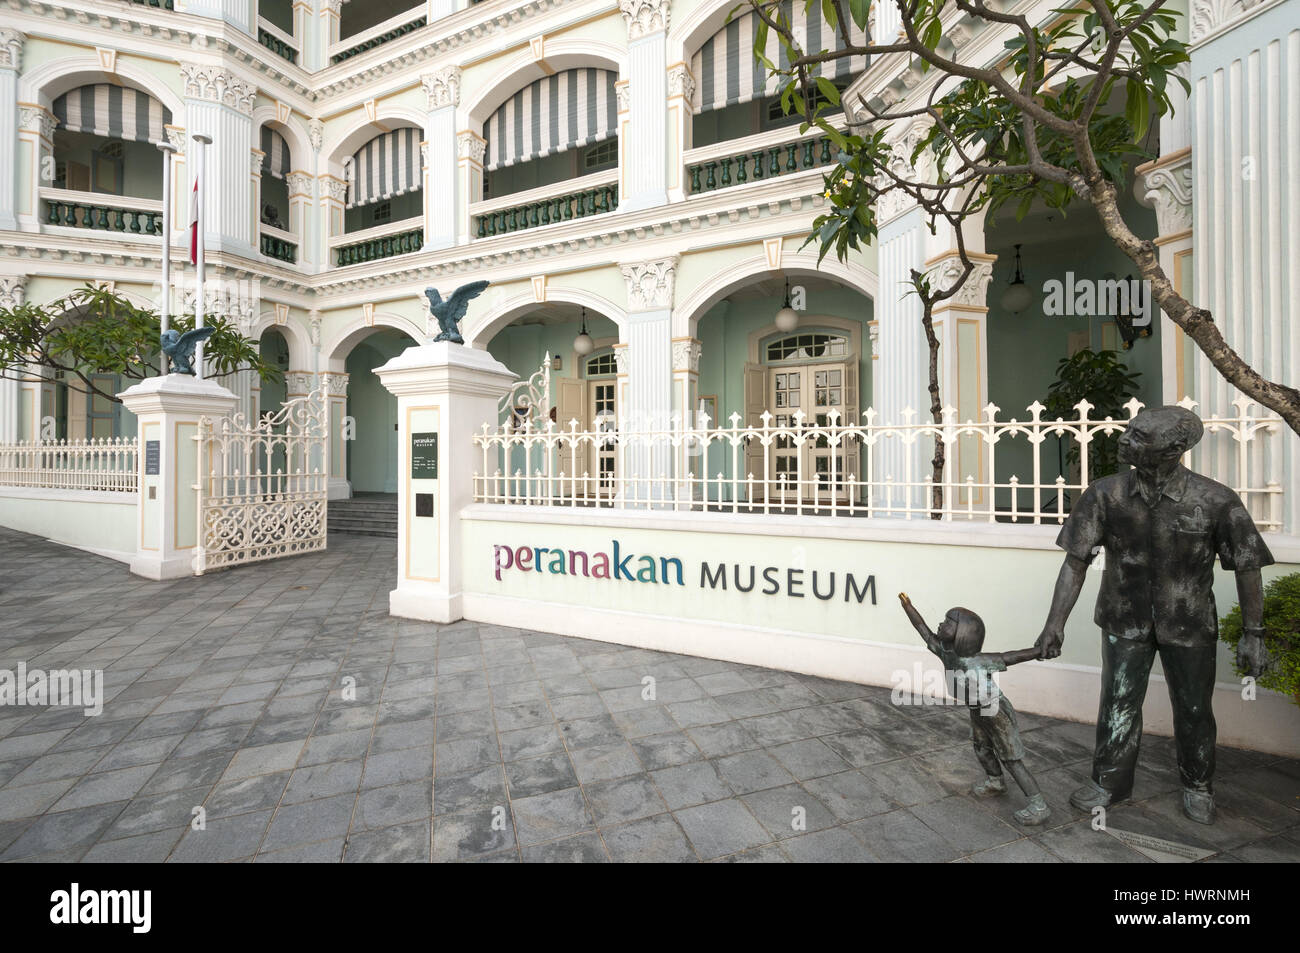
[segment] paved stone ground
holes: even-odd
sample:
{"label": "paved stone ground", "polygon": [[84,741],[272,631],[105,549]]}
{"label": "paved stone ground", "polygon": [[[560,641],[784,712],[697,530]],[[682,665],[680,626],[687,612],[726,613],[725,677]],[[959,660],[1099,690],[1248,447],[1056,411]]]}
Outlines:
{"label": "paved stone ground", "polygon": [[[892,707],[887,690],[578,639],[469,623],[441,626],[394,620],[385,614],[395,561],[392,540],[334,536],[328,552],[167,583],[138,581],[122,565],[0,528],[0,668],[103,667],[109,699],[100,718],[69,709],[0,708],[0,861],[754,860],[759,861],[1141,861],[1145,859],[1071,809],[1064,799],[1089,772],[1090,727],[1023,715],[1028,760],[1055,811],[1051,824],[1028,835],[1011,820],[1020,796],[979,802],[965,793],[978,774],[961,709]],[[1112,810],[1109,825],[1213,851],[1212,860],[1300,861],[1300,762],[1221,749],[1218,826],[1204,828],[1182,818],[1171,743],[1151,737],[1144,748],[1136,801]],[[642,678],[657,679],[657,700],[642,700]],[[206,809],[206,830],[189,828],[198,805]],[[340,686],[355,678],[357,699],[344,702]],[[807,818],[803,832],[791,828],[797,807]]]}

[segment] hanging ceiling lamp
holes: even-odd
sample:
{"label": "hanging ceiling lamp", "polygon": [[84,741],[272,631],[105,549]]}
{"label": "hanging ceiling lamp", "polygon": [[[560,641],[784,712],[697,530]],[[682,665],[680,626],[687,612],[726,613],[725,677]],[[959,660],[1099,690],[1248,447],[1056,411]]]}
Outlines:
{"label": "hanging ceiling lamp", "polygon": [[1016,267],[1015,276],[1003,292],[1001,298],[1001,305],[1003,309],[1013,314],[1019,314],[1029,307],[1033,299],[1032,293],[1024,279],[1021,263],[1020,244],[1015,244],[1016,259]]}
{"label": "hanging ceiling lamp", "polygon": [[575,338],[573,342],[573,348],[576,353],[581,356],[585,356],[591,353],[594,349],[594,342],[587,330],[585,320],[585,306],[582,309],[582,320],[581,331]]}
{"label": "hanging ceiling lamp", "polygon": [[778,330],[785,332],[793,331],[798,325],[798,313],[791,307],[789,282],[787,277],[785,283],[785,294],[783,307],[776,313],[774,321]]}

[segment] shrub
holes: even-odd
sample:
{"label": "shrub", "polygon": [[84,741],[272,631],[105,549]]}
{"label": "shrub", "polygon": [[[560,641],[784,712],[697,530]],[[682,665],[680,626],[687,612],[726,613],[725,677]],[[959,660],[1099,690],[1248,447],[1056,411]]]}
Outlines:
{"label": "shrub", "polygon": [[[1300,572],[1276,577],[1265,586],[1263,604],[1263,624],[1266,630],[1265,641],[1268,657],[1265,669],[1258,681],[1259,686],[1290,695],[1300,704]],[[1242,622],[1241,609],[1239,604],[1220,620],[1220,638],[1235,650],[1242,635]]]}

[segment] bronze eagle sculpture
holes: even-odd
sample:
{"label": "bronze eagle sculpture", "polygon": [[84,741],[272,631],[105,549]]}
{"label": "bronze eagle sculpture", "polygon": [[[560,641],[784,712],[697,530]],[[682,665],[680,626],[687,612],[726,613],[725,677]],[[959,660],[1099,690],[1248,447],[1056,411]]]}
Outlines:
{"label": "bronze eagle sculpture", "polygon": [[447,300],[443,299],[437,289],[430,287],[425,289],[432,315],[437,321],[440,330],[436,337],[431,338],[435,342],[446,341],[459,344],[465,344],[459,330],[459,323],[466,313],[469,301],[482,293],[491,282],[483,280],[463,285],[455,290]]}
{"label": "bronze eagle sculpture", "polygon": [[210,338],[215,331],[215,327],[207,326],[202,328],[191,330],[181,333],[174,329],[170,329],[161,334],[161,348],[170,360],[170,373],[194,375],[192,364],[197,344]]}

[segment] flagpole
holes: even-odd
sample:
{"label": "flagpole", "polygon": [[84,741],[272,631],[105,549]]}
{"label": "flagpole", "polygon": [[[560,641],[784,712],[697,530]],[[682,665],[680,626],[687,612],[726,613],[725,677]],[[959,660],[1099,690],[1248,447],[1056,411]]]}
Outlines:
{"label": "flagpole", "polygon": [[[205,295],[204,287],[205,243],[204,236],[206,226],[204,212],[204,170],[206,147],[212,142],[211,138],[197,133],[192,137],[199,145],[196,156],[195,173],[197,190],[196,195],[197,223],[195,231],[196,262],[195,330],[205,327],[204,317]],[[195,351],[194,371],[196,379],[202,380],[204,376],[204,342],[198,342]]]}
{"label": "flagpole", "polygon": [[[160,309],[161,331],[165,335],[170,326],[170,308],[171,286],[170,270],[172,183],[172,158],[177,149],[169,143],[159,143],[158,148],[163,154],[163,183],[161,280],[162,292]],[[169,360],[166,353],[160,353],[162,375],[169,373]]]}

